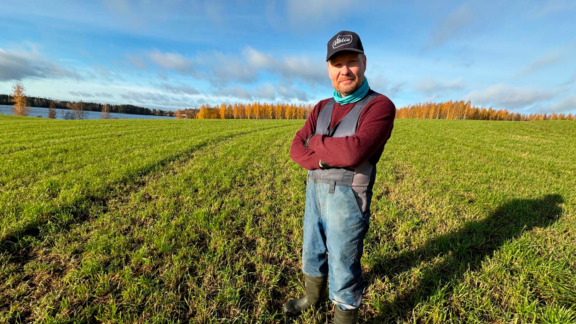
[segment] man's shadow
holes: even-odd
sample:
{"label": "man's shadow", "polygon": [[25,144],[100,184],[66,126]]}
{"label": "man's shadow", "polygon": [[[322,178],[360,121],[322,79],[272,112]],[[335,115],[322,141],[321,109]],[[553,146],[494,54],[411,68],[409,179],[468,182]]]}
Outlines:
{"label": "man's shadow", "polygon": [[443,235],[433,239],[417,250],[403,252],[396,256],[392,257],[383,256],[377,260],[368,276],[367,286],[371,285],[375,279],[386,276],[393,277],[437,257],[445,257],[442,261],[425,268],[422,273],[422,279],[417,282],[410,288],[396,296],[393,300],[379,309],[379,313],[372,318],[368,319],[368,323],[392,323],[408,319],[412,311],[417,304],[425,301],[440,289],[448,290],[448,294],[466,272],[480,269],[482,261],[489,257],[505,243],[519,237],[525,232],[537,227],[543,228],[552,225],[562,215],[562,209],[559,205],[563,202],[563,198],[557,194],[551,194],[538,199],[515,199],[501,206],[491,215],[483,220],[466,223],[460,231]]}

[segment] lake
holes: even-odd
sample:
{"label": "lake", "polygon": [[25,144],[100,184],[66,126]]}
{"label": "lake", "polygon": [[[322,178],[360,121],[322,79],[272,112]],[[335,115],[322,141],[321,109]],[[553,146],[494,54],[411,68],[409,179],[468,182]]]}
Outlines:
{"label": "lake", "polygon": [[[110,118],[115,119],[174,119],[174,117],[163,116],[147,115],[128,114],[120,113],[110,113]],[[29,117],[39,117],[48,118],[49,109],[47,108],[30,107],[30,112]],[[84,119],[100,119],[101,115],[101,112],[93,111],[84,111]],[[56,115],[56,119],[65,119],[66,114],[73,114],[73,110],[61,109],[55,109],[57,113]],[[12,110],[13,106],[9,105],[0,105],[0,114],[9,115],[13,115]]]}

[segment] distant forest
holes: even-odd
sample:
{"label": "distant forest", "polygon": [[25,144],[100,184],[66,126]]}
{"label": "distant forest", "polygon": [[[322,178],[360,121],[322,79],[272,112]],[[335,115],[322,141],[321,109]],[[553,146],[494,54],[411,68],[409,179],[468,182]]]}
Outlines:
{"label": "distant forest", "polygon": [[[175,112],[156,109],[152,109],[131,105],[108,105],[110,109],[109,113],[116,113],[133,114],[144,115],[167,116],[173,117]],[[74,104],[78,102],[55,100],[45,98],[33,97],[26,96],[27,106],[32,107],[49,108],[51,103],[54,103],[54,108],[65,109],[69,109],[67,104]],[[88,102],[82,102],[83,111],[94,111],[101,112],[104,104]],[[11,96],[0,94],[0,105],[13,105],[14,103]]]}
{"label": "distant forest", "polygon": [[178,110],[174,113],[174,117],[181,119],[306,119],[314,106],[308,105],[301,105],[277,103],[272,104],[255,102],[246,104],[241,103],[229,104],[223,104],[213,107],[207,105],[203,105],[198,109],[188,109]]}
{"label": "distant forest", "polygon": [[[246,104],[241,103],[216,105],[216,106],[203,105],[199,108],[181,109],[174,111],[166,111],[158,109],[152,109],[131,105],[108,105],[110,113],[118,113],[175,117],[179,119],[306,119],[314,107],[310,105],[302,105],[275,103],[263,103],[255,102]],[[449,101],[438,103],[424,103],[398,108],[395,118],[434,119],[454,119],[487,120],[526,121],[539,120],[571,120],[576,121],[576,115],[556,113],[542,114],[523,114],[490,108],[473,107],[469,101]],[[49,108],[52,102],[55,108],[67,109],[71,106],[81,106],[83,111],[96,111],[101,112],[105,104],[86,102],[73,102],[34,97],[27,97],[27,105],[31,107],[40,107]],[[12,96],[0,94],[0,105],[13,105]]]}
{"label": "distant forest", "polygon": [[515,121],[553,120],[576,120],[576,115],[559,113],[529,114],[522,114],[515,112],[511,112],[505,109],[499,110],[489,108],[473,107],[470,101],[449,101],[440,103],[422,103],[401,108],[397,110],[396,118],[428,119],[475,120],[492,120]]}
{"label": "distant forest", "polygon": [[[522,114],[505,110],[498,110],[490,108],[473,107],[470,101],[449,101],[440,103],[423,103],[397,109],[396,118],[405,119],[433,119],[470,120],[492,120],[515,121],[552,120],[576,120],[576,115],[556,113],[544,114]],[[179,119],[306,119],[314,107],[310,105],[300,105],[276,103],[272,104],[255,102],[247,104],[238,103],[234,104],[223,104],[212,107],[204,105],[197,109],[189,109],[177,110],[173,116]]]}

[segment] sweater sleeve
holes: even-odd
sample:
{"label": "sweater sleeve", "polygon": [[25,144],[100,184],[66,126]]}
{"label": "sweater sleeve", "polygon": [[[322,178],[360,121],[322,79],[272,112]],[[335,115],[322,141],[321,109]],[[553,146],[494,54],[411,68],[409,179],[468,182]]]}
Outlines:
{"label": "sweater sleeve", "polygon": [[307,119],[303,127],[296,134],[292,142],[290,150],[290,155],[293,160],[306,169],[310,170],[319,169],[319,158],[314,151],[305,145],[306,141],[311,135],[315,133],[315,127],[319,112],[322,102],[319,102],[314,108]]}
{"label": "sweater sleeve", "polygon": [[366,106],[360,117],[356,134],[345,137],[329,137],[325,135],[314,135],[308,142],[309,148],[314,151],[315,156],[332,167],[347,168],[355,168],[371,157],[377,150],[385,145],[391,134],[392,129],[395,116],[395,106],[386,96],[379,96]]}

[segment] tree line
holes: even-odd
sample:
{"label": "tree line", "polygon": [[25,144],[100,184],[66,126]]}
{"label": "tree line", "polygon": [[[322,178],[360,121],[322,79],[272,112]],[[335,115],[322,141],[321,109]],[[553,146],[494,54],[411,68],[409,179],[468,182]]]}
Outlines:
{"label": "tree line", "polygon": [[[175,112],[157,109],[152,109],[131,105],[124,104],[118,105],[111,105],[98,103],[78,101],[80,102],[71,101],[53,100],[53,99],[34,97],[26,97],[24,94],[25,104],[28,107],[49,108],[70,110],[75,111],[73,107],[78,107],[78,111],[93,111],[102,112],[107,110],[107,113],[119,113],[144,115],[167,116],[173,116]],[[14,105],[18,103],[14,99],[14,94],[8,95],[0,94],[0,105]],[[74,117],[79,117],[81,116],[74,113]],[[22,87],[21,91],[24,93]]]}
{"label": "tree line", "polygon": [[[448,101],[440,103],[423,103],[404,107],[397,110],[396,118],[411,119],[418,119],[489,120],[523,121],[542,120],[576,120],[576,115],[556,113],[544,114],[522,114],[505,110],[498,110],[490,108],[473,107],[470,101]],[[204,105],[199,108],[177,110],[174,114],[175,118],[184,119],[306,119],[314,107],[310,105],[300,105],[276,103],[275,104],[254,102],[247,104],[236,103],[232,104],[222,104],[218,106],[212,106]]]}
{"label": "tree line", "polygon": [[[119,113],[164,116],[171,116],[181,119],[306,119],[313,109],[312,105],[277,103],[266,103],[254,102],[246,104],[241,103],[223,104],[216,106],[203,105],[199,108],[179,109],[175,111],[167,111],[156,109],[152,109],[130,105],[112,105],[96,103],[63,101],[34,97],[26,97],[24,87],[20,84],[15,84],[12,95],[0,95],[0,104],[9,105],[14,105],[12,110],[15,115],[27,116],[30,111],[29,106],[49,108],[49,118],[56,118],[56,108],[70,110],[62,116],[66,119],[84,119],[84,111],[99,111],[103,119],[110,118],[110,113]],[[448,101],[440,103],[423,103],[407,106],[397,110],[396,118],[421,119],[486,120],[528,121],[537,120],[576,120],[576,115],[559,113],[541,114],[523,114],[490,108],[473,107],[470,101]]]}
{"label": "tree line", "polygon": [[495,120],[518,121],[549,120],[576,120],[576,115],[556,113],[546,114],[522,114],[505,110],[496,110],[492,108],[481,108],[471,106],[471,101],[448,101],[440,103],[424,103],[408,106],[397,110],[396,117],[401,118],[426,119],[449,119],[462,120],[466,119],[475,120]]}
{"label": "tree line", "polygon": [[200,108],[175,110],[174,117],[181,119],[306,119],[314,107],[310,105],[302,105],[279,103],[266,103],[254,102],[246,104],[241,103],[227,104],[223,104],[216,106],[202,105]]}

